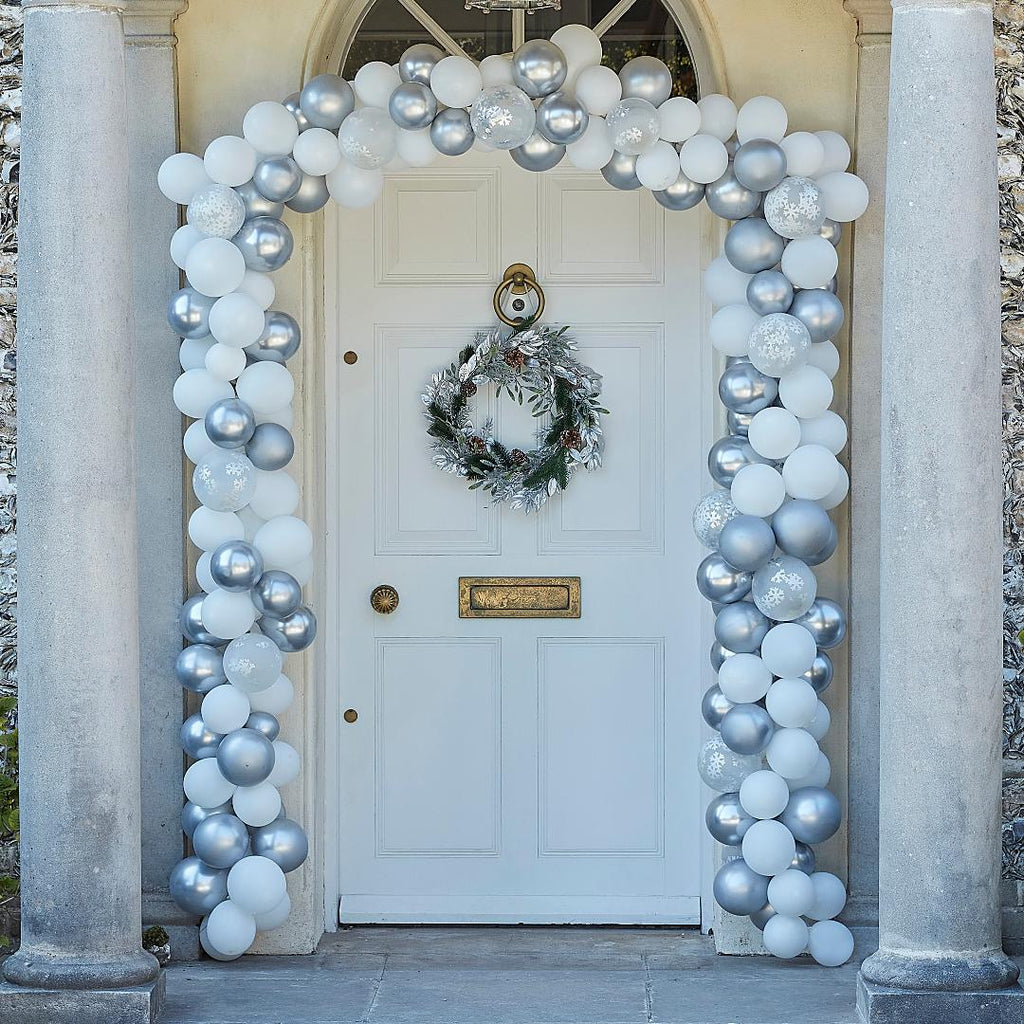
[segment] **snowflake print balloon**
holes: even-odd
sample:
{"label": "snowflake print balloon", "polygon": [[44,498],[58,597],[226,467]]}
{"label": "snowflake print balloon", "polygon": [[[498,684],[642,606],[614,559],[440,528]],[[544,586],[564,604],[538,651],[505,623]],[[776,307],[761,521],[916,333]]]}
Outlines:
{"label": "snowflake print balloon", "polygon": [[786,178],[766,195],[764,201],[764,217],[768,224],[777,234],[789,239],[801,238],[819,234],[826,218],[823,198],[820,188],[810,178],[795,176]]}

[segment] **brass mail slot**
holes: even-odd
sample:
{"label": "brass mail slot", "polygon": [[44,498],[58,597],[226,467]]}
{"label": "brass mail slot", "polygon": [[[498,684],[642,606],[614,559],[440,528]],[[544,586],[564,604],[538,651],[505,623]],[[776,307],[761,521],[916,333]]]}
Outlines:
{"label": "brass mail slot", "polygon": [[459,618],[580,618],[581,610],[580,577],[459,577]]}

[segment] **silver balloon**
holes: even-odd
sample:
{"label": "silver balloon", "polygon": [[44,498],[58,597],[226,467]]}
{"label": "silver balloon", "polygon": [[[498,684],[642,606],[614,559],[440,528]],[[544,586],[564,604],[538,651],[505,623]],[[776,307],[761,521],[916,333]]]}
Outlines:
{"label": "silver balloon", "polygon": [[276,156],[264,159],[257,165],[252,180],[258,192],[271,202],[285,203],[296,195],[302,182],[303,172],[291,156]]}
{"label": "silver balloon", "polygon": [[621,190],[634,190],[641,187],[641,183],[636,174],[636,156],[615,152],[610,160],[600,171],[607,182],[615,188]]}
{"label": "silver balloon", "polygon": [[264,272],[272,272],[281,268],[291,256],[294,246],[294,242],[290,229],[280,220],[272,217],[260,216],[246,222],[240,231],[232,240],[242,253],[248,269]]}
{"label": "silver balloon", "polygon": [[721,604],[728,604],[742,599],[749,593],[752,583],[752,575],[748,572],[739,571],[731,565],[718,553],[711,553],[698,566],[696,578],[698,590],[707,600]]}
{"label": "silver balloon", "polygon": [[705,821],[709,832],[716,841],[727,846],[739,846],[746,831],[756,820],[741,807],[738,792],[727,792],[719,795],[710,802],[705,813]]}
{"label": "silver balloon", "polygon": [[577,99],[573,93],[566,90],[560,90],[546,97],[537,107],[537,131],[550,142],[561,145],[567,145],[579,140],[586,131],[589,123],[589,114],[584,105]]}
{"label": "silver balloon", "polygon": [[836,833],[841,823],[841,808],[837,797],[826,788],[810,786],[798,789],[791,793],[789,800],[779,819],[793,834],[798,841],[808,844],[816,844],[826,840]]}
{"label": "silver balloon", "polygon": [[819,648],[823,650],[828,650],[838,646],[844,641],[847,631],[847,623],[846,614],[838,603],[830,599],[820,597],[815,599],[807,612],[795,620],[811,632]]}
{"label": "silver balloon", "polygon": [[774,232],[762,217],[752,216],[735,222],[727,233],[724,244],[724,253],[732,266],[744,273],[751,274],[774,267],[781,260],[786,241]]}
{"label": "silver balloon", "polygon": [[224,736],[216,751],[217,762],[222,775],[230,782],[239,786],[254,786],[265,781],[273,770],[275,762],[275,750],[271,741],[259,731],[243,727],[233,731]]}
{"label": "silver balloon", "polygon": [[784,503],[772,517],[772,528],[779,547],[786,554],[805,560],[823,549],[829,541],[832,528],[831,518],[819,503],[803,499],[796,499]]}
{"label": "silver balloon", "polygon": [[727,409],[739,413],[751,415],[771,405],[778,396],[778,380],[761,373],[748,361],[734,363],[727,367],[719,381],[718,391],[720,399]]}
{"label": "silver balloon", "polygon": [[430,135],[433,145],[441,154],[449,156],[459,156],[469,151],[474,143],[475,137],[469,113],[461,108],[447,108],[436,116],[430,128]]}
{"label": "silver balloon", "polygon": [[280,731],[280,724],[276,716],[268,712],[257,711],[251,713],[245,724],[245,728],[253,730],[263,735],[271,742],[278,738]]}
{"label": "silver balloon", "polygon": [[833,679],[834,673],[834,666],[829,656],[823,652],[819,651],[814,660],[810,669],[801,675],[812,685],[818,695],[827,690]]}
{"label": "silver balloon", "polygon": [[709,451],[708,460],[709,471],[715,482],[724,487],[729,487],[737,472],[746,465],[767,462],[753,450],[745,437],[731,435],[717,441]]}
{"label": "silver balloon", "polygon": [[523,145],[512,149],[510,153],[515,163],[527,170],[537,172],[549,170],[558,164],[565,155],[565,147],[551,142],[542,136],[539,132],[535,132]]}
{"label": "silver balloon", "polygon": [[713,684],[705,693],[702,699],[701,710],[705,722],[713,729],[718,730],[725,714],[735,705],[724,696],[718,684]]}
{"label": "silver balloon", "polygon": [[345,117],[355,109],[355,95],[350,85],[340,76],[328,73],[319,75],[310,80],[301,91],[299,100],[301,111],[311,126],[325,128],[332,131],[337,131]]}
{"label": "silver balloon", "polygon": [[168,302],[167,311],[167,321],[174,333],[184,338],[194,340],[209,336],[208,316],[216,299],[203,295],[191,287],[185,287],[174,293]]}
{"label": "silver balloon", "polygon": [[216,584],[224,590],[235,593],[244,593],[254,586],[263,573],[263,560],[259,551],[251,544],[243,540],[231,540],[222,544],[211,553],[210,574]]}
{"label": "silver balloon", "polygon": [[301,132],[312,126],[301,109],[299,92],[295,92],[290,94],[282,101],[282,105],[286,107],[295,119],[300,131]]}
{"label": "silver balloon", "polygon": [[747,304],[760,316],[789,311],[794,299],[794,290],[792,285],[784,274],[775,270],[762,270],[753,276],[747,285],[746,292]]}
{"label": "silver balloon", "polygon": [[438,107],[436,98],[427,85],[416,81],[406,81],[394,90],[389,98],[388,111],[392,120],[400,128],[407,130],[419,130],[430,125],[437,113]]}
{"label": "silver balloon", "polygon": [[713,490],[700,499],[694,510],[692,517],[693,530],[699,541],[708,548],[716,548],[721,530],[725,523],[739,514],[732,502],[729,491]]}
{"label": "silver balloon", "polygon": [[715,638],[722,646],[735,653],[755,653],[759,648],[771,625],[767,617],[751,602],[741,601],[729,605],[718,612],[715,622]]}
{"label": "silver balloon", "polygon": [[224,642],[204,628],[201,617],[201,607],[206,595],[202,593],[189,597],[183,604],[179,614],[179,625],[183,636],[191,642],[196,644],[217,645]]}
{"label": "silver balloon", "polygon": [[227,872],[209,866],[194,856],[179,861],[172,870],[169,881],[169,891],[172,898],[179,907],[187,912],[198,916],[207,914],[227,898]]}
{"label": "silver balloon", "polygon": [[431,72],[436,64],[445,57],[445,52],[434,44],[428,43],[417,43],[406,49],[398,61],[398,69],[400,77],[403,82],[411,82],[429,85]]}
{"label": "silver balloon", "polygon": [[262,575],[252,589],[250,597],[260,615],[269,615],[276,618],[285,618],[297,611],[301,604],[302,595],[301,586],[292,575],[282,570],[269,570]]}
{"label": "silver balloon", "polygon": [[209,644],[190,644],[181,650],[176,659],[175,672],[177,680],[183,688],[199,694],[205,694],[215,687],[227,681],[223,669],[223,656],[217,648]]}
{"label": "silver balloon", "polygon": [[284,212],[284,204],[279,202],[273,202],[263,197],[256,188],[254,182],[250,181],[234,189],[242,199],[245,206],[245,219],[250,220],[257,217],[265,217],[280,218]]}
{"label": "silver balloon", "polygon": [[730,434],[746,437],[749,437],[749,426],[754,414],[738,413],[728,409],[726,416],[727,428]]}
{"label": "silver balloon", "polygon": [[841,300],[827,288],[802,289],[796,293],[789,313],[799,319],[808,329],[812,342],[822,342],[833,339],[844,325],[845,313]]}
{"label": "silver balloon", "polygon": [[843,232],[843,224],[826,218],[819,232],[819,234],[835,246],[838,246],[842,238]]}
{"label": "silver balloon", "polygon": [[837,276],[833,276],[833,277],[826,286],[827,290],[828,290],[833,294],[837,294],[838,286]]}
{"label": "silver balloon", "polygon": [[204,808],[187,800],[181,811],[181,826],[184,833],[191,838],[197,825],[211,815],[219,813],[230,813],[231,809],[230,801],[212,808]]}
{"label": "silver balloon", "polygon": [[290,819],[283,817],[254,830],[252,839],[253,853],[258,856],[263,856],[275,862],[285,872],[293,871],[304,862],[308,854],[308,839],[305,832],[299,824]]}
{"label": "silver balloon", "polygon": [[797,619],[810,609],[816,596],[817,582],[814,573],[803,561],[783,554],[755,572],[752,590],[752,597],[758,609],[765,615],[777,622],[791,621]]}
{"label": "silver balloon", "polygon": [[767,901],[767,890],[769,878],[754,872],[740,856],[725,863],[716,873],[713,884],[713,895],[716,903],[729,913],[737,915],[746,915],[754,913],[761,909]]}
{"label": "silver balloon", "polygon": [[265,328],[259,339],[244,350],[249,357],[256,360],[266,360],[283,363],[297,352],[301,343],[301,332],[298,322],[289,314],[280,310],[270,310],[265,315]]}
{"label": "silver balloon", "polygon": [[198,823],[193,833],[192,842],[195,853],[203,862],[211,867],[225,869],[229,868],[248,853],[250,843],[248,830],[245,824],[232,813],[212,814]]}
{"label": "silver balloon", "polygon": [[652,192],[656,201],[665,208],[674,211],[688,210],[698,205],[705,195],[705,185],[693,182],[680,172],[675,182],[666,189]]}
{"label": "silver balloon", "polygon": [[760,769],[762,762],[761,756],[740,755],[729,749],[717,735],[703,744],[698,754],[697,764],[698,772],[706,785],[718,792],[737,792],[744,779],[753,772]]}
{"label": "silver balloon", "polygon": [[712,645],[710,651],[710,661],[713,671],[718,672],[723,664],[729,657],[733,656],[736,652],[729,650],[716,640]]}
{"label": "silver balloon", "polygon": [[272,639],[284,653],[296,653],[308,647],[315,638],[317,630],[317,621],[315,615],[308,607],[302,606],[297,610],[286,617],[264,616],[260,621],[260,626],[264,634]]}
{"label": "silver balloon", "polygon": [[772,907],[769,902],[761,908],[748,916],[750,920],[759,930],[763,931],[768,920],[775,916],[777,912]]}
{"label": "silver balloon", "polygon": [[716,215],[730,221],[738,221],[750,216],[756,211],[761,200],[760,193],[745,187],[738,182],[731,165],[721,177],[706,186],[705,196],[708,207]]}
{"label": "silver balloon", "polygon": [[218,400],[209,407],[204,419],[204,428],[209,438],[215,445],[227,449],[237,449],[243,447],[252,436],[256,428],[255,417],[250,405],[236,398]]}
{"label": "silver balloon", "polygon": [[804,560],[808,565],[815,566],[821,564],[829,559],[834,553],[838,545],[838,533],[834,523],[830,522],[830,529],[829,538],[825,545],[817,552],[812,556],[807,556]]}
{"label": "silver balloon", "polygon": [[325,206],[330,197],[325,177],[306,174],[303,174],[302,181],[297,192],[286,204],[288,208],[296,212],[306,214],[315,212]]}
{"label": "silver balloon", "polygon": [[766,192],[777,187],[786,175],[787,160],[784,152],[778,144],[764,139],[754,139],[740,145],[734,157],[734,172],[738,181],[747,188],[759,192]]}
{"label": "silver balloon", "polygon": [[568,64],[564,53],[557,45],[545,39],[537,38],[525,42],[514,52],[512,60],[512,73],[514,83],[532,99],[543,97],[555,92],[564,84],[568,69]]}
{"label": "silver balloon", "polygon": [[628,61],[619,72],[623,98],[638,97],[646,100],[657,107],[671,96],[673,84],[672,73],[664,62],[655,56],[641,55]]}
{"label": "silver balloon", "polygon": [[765,709],[756,704],[739,704],[728,712],[723,718],[720,729],[721,736],[726,745],[737,753],[750,755],[757,754],[766,749],[774,732],[774,725],[771,717]]}
{"label": "silver balloon", "polygon": [[189,756],[197,760],[216,756],[218,748],[223,736],[209,729],[200,714],[194,714],[187,718],[181,725],[179,734],[181,746]]}
{"label": "silver balloon", "polygon": [[729,565],[745,574],[751,573],[762,567],[771,558],[775,551],[776,539],[771,526],[762,518],[750,515],[740,515],[731,520],[723,528],[719,540],[719,553]]}
{"label": "silver balloon", "polygon": [[796,851],[793,859],[789,867],[801,871],[809,875],[815,871],[816,861],[816,856],[812,848],[805,843],[797,841],[796,846]]}
{"label": "silver balloon", "polygon": [[275,471],[283,468],[290,462],[295,450],[294,440],[290,431],[280,423],[266,422],[257,425],[251,438],[245,446],[246,455],[257,469],[265,471]]}

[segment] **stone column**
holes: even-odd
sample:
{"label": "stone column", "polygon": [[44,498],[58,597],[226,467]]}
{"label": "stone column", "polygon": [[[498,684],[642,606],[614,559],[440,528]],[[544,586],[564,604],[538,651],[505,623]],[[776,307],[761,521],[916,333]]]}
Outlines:
{"label": "stone column", "polygon": [[1000,359],[992,5],[978,0],[893,0],[883,304],[880,662],[880,949],[862,965],[857,998],[865,1020],[976,1021],[994,999],[1020,999],[1016,967],[1001,950],[1000,915],[1001,578]]}
{"label": "stone column", "polygon": [[135,436],[135,337],[132,323],[125,53],[119,3],[108,0],[25,0],[25,49],[19,280],[19,652],[21,772],[22,946],[3,966],[9,984],[0,989],[0,1018],[25,1022],[150,1021],[158,1011],[163,980],[155,960],[141,949],[139,669],[136,551]]}

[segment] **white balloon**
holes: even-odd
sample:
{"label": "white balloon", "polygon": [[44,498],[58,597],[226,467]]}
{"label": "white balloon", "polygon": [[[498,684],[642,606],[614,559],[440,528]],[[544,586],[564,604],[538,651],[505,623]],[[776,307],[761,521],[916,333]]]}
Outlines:
{"label": "white balloon", "polygon": [[815,501],[819,501],[828,495],[835,485],[838,477],[838,463],[835,457],[828,449],[818,445],[806,445],[798,448],[787,458],[782,471],[782,477],[787,493],[792,497]]}
{"label": "white balloon", "polygon": [[791,176],[813,177],[819,173],[825,158],[825,150],[822,142],[814,133],[799,131],[786,136],[779,144],[787,157],[787,174]]}
{"label": "white balloon", "polygon": [[279,470],[270,472],[256,470],[256,488],[249,506],[252,512],[266,520],[282,516],[290,516],[298,507],[300,496],[298,485],[287,471]]}
{"label": "white balloon", "polygon": [[785,500],[786,492],[785,483],[780,473],[774,467],[763,464],[752,464],[741,468],[734,478],[730,490],[730,497],[737,510],[744,514],[766,517],[775,513]]}
{"label": "white balloon", "polygon": [[420,130],[398,130],[397,148],[398,154],[409,167],[426,167],[438,160],[439,154],[430,137],[430,131],[428,127]]}
{"label": "white balloon", "polygon": [[289,429],[293,428],[295,415],[293,406],[289,405],[283,408],[269,411],[262,411],[255,414],[256,425],[266,422],[270,422],[277,423]]}
{"label": "white balloon", "polygon": [[777,914],[766,922],[763,932],[762,939],[766,949],[779,958],[790,959],[800,955],[806,949],[808,940],[808,928],[802,918]]}
{"label": "white balloon", "polygon": [[706,184],[716,180],[728,169],[729,159],[728,153],[723,142],[711,135],[700,134],[687,139],[682,145],[679,155],[679,161],[682,171],[691,181]]}
{"label": "white balloon", "polygon": [[[606,124],[603,117],[591,116],[586,130],[580,139],[566,147],[567,157],[572,165],[583,170],[597,170],[605,166],[611,159],[614,153],[614,147],[608,135]],[[617,83],[619,77],[613,74]]]}
{"label": "white balloon", "polygon": [[786,780],[776,773],[768,770],[759,770],[748,775],[740,785],[739,794],[740,804],[747,813],[758,819],[771,819],[780,815],[789,801],[790,791]]}
{"label": "white balloon", "polygon": [[208,145],[204,155],[204,164],[206,172],[213,182],[232,187],[244,184],[252,178],[258,159],[256,149],[242,137],[226,135],[215,139]]}
{"label": "white balloon", "polygon": [[780,728],[775,731],[766,750],[766,758],[770,767],[784,778],[795,779],[806,775],[816,766],[819,750],[817,742],[809,732],[800,728]]}
{"label": "white balloon", "polygon": [[282,740],[274,740],[273,745],[275,752],[275,762],[274,767],[267,781],[273,785],[279,787],[286,785],[298,778],[301,765],[301,759],[294,747]]}
{"label": "white balloon", "polygon": [[701,129],[701,113],[698,105],[687,97],[677,96],[665,100],[658,108],[661,127],[660,134],[661,138],[670,142],[679,143],[691,138]]}
{"label": "white balloon", "polygon": [[[789,868],[771,879],[768,886],[768,901],[777,914],[795,917],[800,917],[807,913],[814,900],[814,889],[809,875],[797,868]],[[230,889],[230,874],[229,877],[229,895],[233,895]]]}
{"label": "white balloon", "polygon": [[269,274],[247,269],[242,282],[236,293],[246,296],[254,301],[264,312],[272,305],[276,294],[276,288]]}
{"label": "white balloon", "polygon": [[179,364],[183,370],[204,369],[207,351],[216,343],[212,337],[193,339],[183,339],[179,349]]}
{"label": "white balloon", "polygon": [[246,267],[242,253],[230,240],[216,237],[209,237],[198,241],[190,250],[185,261],[185,273],[190,285],[205,296],[218,297],[236,290],[244,279]]}
{"label": "white balloon", "polygon": [[849,476],[845,468],[841,463],[837,463],[838,467],[838,475],[836,483],[832,489],[820,502],[825,509],[829,510],[838,506],[844,501],[848,493],[850,481]]}
{"label": "white balloon", "polygon": [[240,636],[249,630],[255,621],[256,611],[247,593],[234,593],[222,590],[216,590],[204,598],[201,608],[201,617],[204,627],[215,636],[225,640],[230,640]]}
{"label": "white balloon", "polygon": [[207,236],[197,228],[189,224],[185,224],[178,228],[172,236],[170,244],[170,253],[172,261],[180,269],[185,270],[187,257],[193,246]]}
{"label": "white balloon", "polygon": [[701,114],[700,132],[708,134],[724,142],[728,141],[735,131],[738,112],[734,102],[727,96],[720,94],[711,94],[700,99],[697,105]]}
{"label": "white balloon", "polygon": [[833,385],[827,374],[819,368],[807,364],[783,375],[779,381],[779,397],[784,407],[801,419],[812,419],[822,415],[828,408],[834,397]]}
{"label": "white balloon", "polygon": [[195,568],[195,574],[196,582],[205,593],[210,593],[217,588],[217,584],[213,579],[210,570],[212,558],[212,552],[206,551],[201,554],[197,560]]}
{"label": "white balloon", "polygon": [[845,907],[847,895],[844,883],[834,874],[827,872],[813,872],[810,877],[814,893],[814,900],[806,915],[816,921],[828,920],[837,916]]}
{"label": "white balloon", "polygon": [[241,508],[237,513],[243,524],[245,529],[245,540],[251,544],[255,536],[259,529],[264,525],[266,521],[255,513],[249,506]]}
{"label": "white balloon", "polygon": [[806,727],[808,731],[816,741],[821,741],[827,733],[831,723],[831,717],[828,707],[819,699],[817,702],[815,712],[810,722]]}
{"label": "white balloon", "polygon": [[843,136],[836,132],[825,130],[814,133],[823,145],[824,153],[823,162],[817,173],[823,175],[834,172],[845,171],[849,165],[851,157],[851,151],[849,145]]}
{"label": "white balloon", "polygon": [[264,156],[282,156],[290,153],[299,135],[298,123],[290,111],[282,103],[271,101],[261,101],[250,107],[243,119],[242,129],[244,137],[258,153]]}
{"label": "white balloon", "polygon": [[209,691],[203,698],[201,712],[204,723],[214,732],[224,734],[243,727],[251,712],[249,699],[244,691],[229,683],[222,683]]}
{"label": "white balloon", "polygon": [[356,95],[365,106],[386,109],[392,93],[401,83],[400,75],[392,66],[382,61],[370,61],[358,70],[353,81],[353,87]]}
{"label": "white balloon", "polygon": [[254,915],[257,929],[259,931],[269,931],[283,924],[290,914],[291,904],[287,891],[281,901],[266,913]]}
{"label": "white balloon", "polygon": [[[751,419],[748,430],[748,441],[755,452],[765,458],[773,460],[783,460],[801,443],[801,422],[789,410],[779,407],[769,407],[756,413]],[[754,313],[755,323],[758,319]]]}
{"label": "white balloon", "polygon": [[662,191],[675,182],[679,175],[679,157],[672,143],[659,140],[648,150],[639,155],[636,162],[635,172],[642,185],[653,191]]}
{"label": "white balloon", "polygon": [[704,287],[714,307],[720,307],[728,305],[745,303],[747,286],[753,275],[746,274],[736,269],[724,254],[715,258],[704,271]]}
{"label": "white balloon", "polygon": [[225,778],[220,771],[215,756],[198,760],[186,770],[183,780],[183,789],[188,800],[200,807],[215,807],[229,800],[237,787]]}
{"label": "white balloon", "polygon": [[247,360],[245,352],[240,348],[233,347],[222,343],[215,343],[208,349],[204,361],[205,368],[212,376],[229,382],[236,379],[245,368]]}
{"label": "white balloon", "polygon": [[805,728],[809,726],[817,709],[818,700],[815,690],[807,680],[802,678],[781,678],[772,684],[766,696],[766,708],[777,725],[788,728]]}
{"label": "white balloon", "polygon": [[483,87],[488,88],[500,85],[513,85],[512,63],[510,59],[504,55],[492,54],[486,57],[480,62],[479,67]]}
{"label": "white balloon", "polygon": [[818,759],[814,767],[809,774],[798,779],[790,780],[790,787],[792,791],[809,786],[825,787],[828,783],[831,775],[831,765],[826,755],[819,751]]}
{"label": "white balloon", "polygon": [[781,265],[782,271],[795,287],[804,289],[823,288],[827,286],[835,275],[838,267],[838,254],[836,248],[826,239],[819,235],[814,235],[790,240],[783,251]]}
{"label": "white balloon", "polygon": [[309,556],[313,547],[313,535],[308,525],[302,520],[294,516],[281,516],[268,521],[256,534],[254,544],[263,557],[266,569],[285,568]]}
{"label": "white balloon", "polygon": [[303,131],[294,144],[293,157],[301,169],[307,174],[318,176],[325,175],[333,171],[341,159],[337,136],[325,128],[313,127]]}
{"label": "white balloon", "polygon": [[269,688],[250,695],[250,703],[252,711],[261,711],[276,715],[282,714],[291,704],[294,698],[294,688],[292,682],[286,675],[282,674]]}
{"label": "white balloon", "polygon": [[252,787],[237,787],[232,798],[232,807],[236,816],[247,825],[255,828],[268,824],[276,818],[281,808],[281,798],[276,788],[267,781]]}
{"label": "white balloon", "polygon": [[848,440],[848,429],[844,420],[836,413],[829,409],[816,417],[803,419],[799,421],[801,445],[816,444],[824,446],[837,455],[845,448]]}
{"label": "white balloon", "polygon": [[577,99],[582,102],[590,114],[604,116],[621,100],[622,86],[618,74],[610,68],[602,65],[588,66],[580,72],[575,82],[575,91]]}
{"label": "white balloon", "polygon": [[788,622],[778,624],[772,627],[765,636],[761,646],[761,658],[773,674],[780,677],[797,678],[810,669],[817,653],[817,648],[812,634],[805,628],[797,623]]}
{"label": "white balloon", "polygon": [[853,954],[854,946],[854,937],[849,928],[840,922],[832,920],[818,922],[811,926],[808,933],[808,950],[815,961],[822,966],[837,967],[847,962]]}
{"label": "white balloon", "polygon": [[283,408],[290,403],[294,394],[294,381],[291,374],[284,365],[270,361],[260,361],[250,366],[240,375],[236,388],[238,397],[252,408],[254,412],[268,412]]}
{"label": "white balloon", "polygon": [[747,354],[749,334],[761,317],[744,302],[729,304],[717,310],[712,316],[709,327],[709,335],[713,347],[727,356],[742,356]]}
{"label": "white balloon", "polygon": [[602,41],[590,27],[580,24],[566,24],[555,30],[549,40],[562,50],[566,58],[568,69],[565,87],[572,88],[574,83],[585,69],[601,64],[603,53]]}
{"label": "white balloon", "polygon": [[430,87],[438,101],[447,106],[468,108],[476,98],[483,86],[482,76],[476,64],[469,58],[457,55],[450,55],[437,62],[432,69],[430,77]]}
{"label": "white balloon", "polygon": [[368,207],[374,203],[381,193],[383,186],[383,172],[379,169],[365,169],[357,167],[345,160],[341,160],[336,168],[325,176],[329,194],[333,200],[343,207],[355,209]]}
{"label": "white balloon", "polygon": [[822,370],[830,379],[835,377],[840,367],[840,357],[838,349],[832,341],[827,341],[812,344],[808,354],[808,364]]}
{"label": "white balloon", "polygon": [[217,299],[210,310],[209,319],[210,334],[221,344],[235,347],[240,349],[256,342],[263,333],[265,326],[265,315],[260,305],[251,298],[238,290]]}
{"label": "white balloon", "polygon": [[250,947],[255,938],[256,926],[254,918],[230,899],[222,902],[213,909],[205,921],[205,930],[207,939],[214,949],[229,958],[240,956]]}
{"label": "white balloon", "polygon": [[245,534],[244,527],[238,515],[232,512],[221,512],[201,506],[190,515],[187,532],[190,540],[202,551],[211,551],[227,541],[243,539]]}
{"label": "white balloon", "polygon": [[854,221],[864,213],[869,201],[869,194],[866,184],[856,175],[847,172],[837,171],[818,177],[816,181],[822,195],[826,217],[839,222],[847,222]]}
{"label": "white balloon", "polygon": [[210,406],[220,400],[233,397],[234,393],[229,383],[215,377],[205,369],[187,369],[176,379],[172,391],[172,399],[177,409],[185,415],[197,419],[203,417]]}
{"label": "white balloon", "polygon": [[171,155],[162,162],[158,172],[157,184],[164,196],[179,205],[187,205],[198,191],[212,183],[202,158],[193,154],[184,152]]}
{"label": "white balloon", "polygon": [[764,697],[772,682],[771,674],[759,656],[747,653],[738,653],[726,659],[719,670],[718,684],[726,698],[734,703],[753,703]]}
{"label": "white balloon", "polygon": [[787,869],[795,856],[796,849],[794,837],[786,826],[774,819],[762,819],[751,824],[743,836],[742,845],[743,858],[751,869],[759,875],[773,876]]}
{"label": "white balloon", "polygon": [[280,903],[286,894],[286,882],[284,873],[278,864],[266,857],[252,855],[241,858],[233,865],[228,873],[227,884],[229,898],[242,909],[253,915],[267,913]]}
{"label": "white balloon", "polygon": [[772,97],[758,96],[746,101],[739,110],[736,123],[737,140],[742,144],[755,139],[764,139],[779,143],[784,137],[788,124],[788,115],[782,103]]}
{"label": "white balloon", "polygon": [[313,576],[315,566],[312,556],[307,557],[289,566],[288,570],[300,585],[304,586],[309,583]]}

